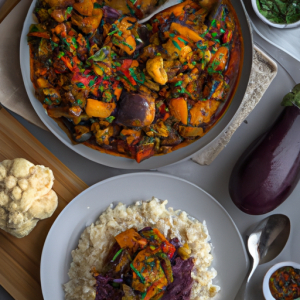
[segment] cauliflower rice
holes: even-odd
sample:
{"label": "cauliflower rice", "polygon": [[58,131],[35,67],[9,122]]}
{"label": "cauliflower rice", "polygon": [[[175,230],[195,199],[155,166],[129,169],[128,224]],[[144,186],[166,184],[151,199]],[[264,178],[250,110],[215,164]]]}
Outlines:
{"label": "cauliflower rice", "polygon": [[135,204],[130,206],[120,203],[114,208],[112,204],[102,213],[97,221],[85,229],[80,238],[78,248],[72,251],[72,256],[73,260],[68,274],[70,281],[64,285],[65,295],[65,299],[70,300],[80,299],[83,300],[95,300],[95,280],[90,271],[93,265],[100,273],[105,259],[110,249],[115,242],[114,237],[123,231],[133,227],[138,230],[150,226],[158,229],[169,239],[177,237],[183,244],[187,242],[191,250],[191,255],[194,259],[195,266],[192,275],[194,281],[190,300],[203,300],[212,298],[218,292],[220,288],[212,284],[212,280],[216,277],[217,273],[215,269],[209,268],[213,260],[211,253],[210,239],[205,221],[201,223],[197,220],[189,216],[186,212],[178,210],[174,211],[172,207],[166,208],[168,201],[162,201],[155,198],[149,201],[140,201]]}

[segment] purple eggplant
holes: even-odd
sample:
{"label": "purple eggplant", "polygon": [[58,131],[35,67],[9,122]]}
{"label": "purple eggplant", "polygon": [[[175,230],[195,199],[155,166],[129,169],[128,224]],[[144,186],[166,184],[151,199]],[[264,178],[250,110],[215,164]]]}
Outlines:
{"label": "purple eggplant", "polygon": [[155,100],[150,95],[146,94],[123,93],[119,102],[118,114],[116,120],[117,123],[124,126],[133,127],[141,127],[150,125],[153,121],[155,116]]}
{"label": "purple eggplant", "polygon": [[106,22],[110,24],[113,24],[116,20],[120,18],[121,14],[120,12],[113,8],[108,6],[105,6],[102,8],[103,10],[105,23]]}
{"label": "purple eggplant", "polygon": [[[232,199],[236,206],[245,213],[253,215],[259,215],[267,213],[273,210],[285,201],[292,192],[297,184],[300,176],[300,109],[294,105],[285,107],[281,114],[269,131],[264,134],[250,145],[238,160],[231,174],[229,185],[229,192]],[[289,95],[293,93],[289,93],[285,98]]]}

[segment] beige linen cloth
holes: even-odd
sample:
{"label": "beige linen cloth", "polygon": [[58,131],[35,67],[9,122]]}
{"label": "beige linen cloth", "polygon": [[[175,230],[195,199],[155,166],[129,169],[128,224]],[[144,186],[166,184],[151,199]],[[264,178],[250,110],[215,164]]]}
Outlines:
{"label": "beige linen cloth", "polygon": [[[23,117],[30,122],[46,130],[46,128],[35,112],[29,100],[24,86],[20,68],[19,53],[19,48],[20,38],[25,18],[32,0],[22,0],[5,19],[0,26],[0,103],[7,108]],[[194,156],[193,160],[198,163],[204,165],[210,164],[222,150],[230,140],[232,135],[253,109],[259,101],[277,73],[277,64],[266,55],[262,51],[255,47],[254,56],[253,58],[254,62],[248,87],[244,98],[238,111],[230,123],[220,135],[217,139],[201,150]]]}

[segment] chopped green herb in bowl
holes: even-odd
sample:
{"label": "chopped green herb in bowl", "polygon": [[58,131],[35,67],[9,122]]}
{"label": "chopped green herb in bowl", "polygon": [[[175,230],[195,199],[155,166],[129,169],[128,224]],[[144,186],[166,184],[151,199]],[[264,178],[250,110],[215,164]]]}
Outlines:
{"label": "chopped green herb in bowl", "polygon": [[252,0],[252,5],[254,10],[260,19],[269,25],[274,27],[281,28],[291,28],[296,27],[300,25],[300,0]]}

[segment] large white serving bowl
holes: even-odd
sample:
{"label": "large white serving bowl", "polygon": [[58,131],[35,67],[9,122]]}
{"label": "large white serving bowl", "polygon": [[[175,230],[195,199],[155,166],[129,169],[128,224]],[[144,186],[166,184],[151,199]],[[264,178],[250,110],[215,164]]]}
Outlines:
{"label": "large white serving bowl", "polygon": [[46,115],[45,111],[40,102],[36,99],[34,89],[30,77],[30,72],[29,47],[27,43],[27,35],[31,24],[36,23],[33,17],[34,8],[37,0],[33,0],[24,23],[20,44],[20,60],[21,70],[26,90],[32,105],[38,115],[47,128],[63,143],[77,153],[95,162],[111,167],[125,169],[154,169],[181,161],[190,158],[198,151],[207,145],[219,136],[226,128],[237,111],[243,98],[249,81],[252,64],[252,59],[253,45],[251,32],[249,23],[242,5],[241,0],[231,0],[240,22],[244,46],[244,52],[243,67],[241,73],[240,80],[232,101],[223,117],[218,122],[206,135],[190,145],[165,155],[151,157],[150,159],[144,161],[139,164],[135,160],[127,158],[119,157],[99,152],[81,144],[77,145],[72,144],[65,132],[61,129],[53,119]]}
{"label": "large white serving bowl", "polygon": [[218,274],[213,283],[220,286],[221,290],[214,300],[233,300],[248,270],[248,260],[243,241],[234,222],[226,211],[214,198],[197,186],[183,179],[159,173],[137,173],[118,176],[99,182],[86,190],[69,203],[57,218],[49,232],[43,248],[41,263],[41,282],[43,295],[45,300],[64,300],[63,286],[69,279],[67,274],[71,264],[71,251],[77,247],[80,236],[86,227],[93,223],[106,208],[112,203],[122,202],[126,204],[133,204],[137,201],[150,199],[154,196],[160,199],[169,201],[167,206],[183,210],[201,222],[206,221],[212,244],[212,254],[214,258],[212,266],[217,270]]}

